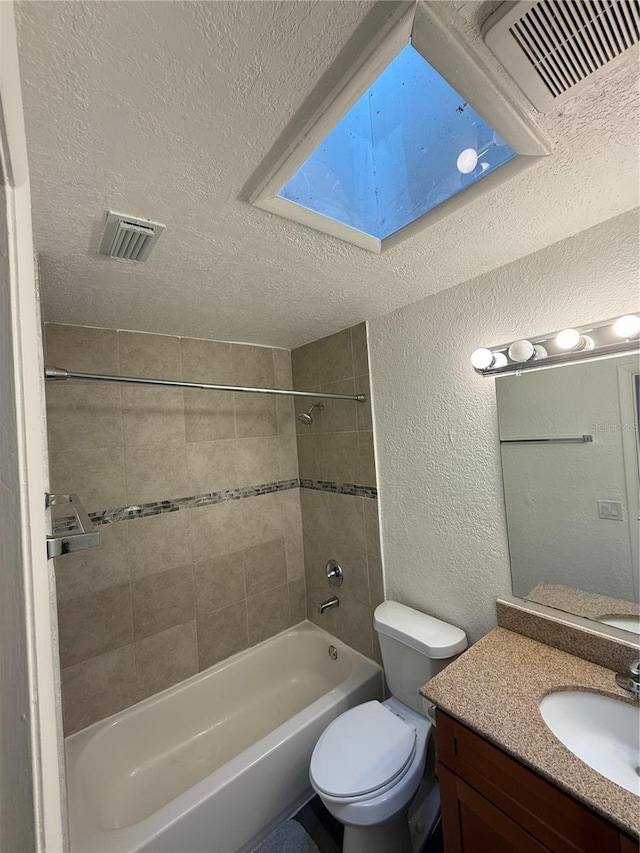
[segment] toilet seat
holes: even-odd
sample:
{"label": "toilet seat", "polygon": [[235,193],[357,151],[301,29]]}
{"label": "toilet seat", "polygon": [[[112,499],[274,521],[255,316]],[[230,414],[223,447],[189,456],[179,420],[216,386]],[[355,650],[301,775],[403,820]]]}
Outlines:
{"label": "toilet seat", "polygon": [[395,785],[403,778],[415,758],[417,737],[416,729],[380,702],[370,701],[347,711],[331,723],[320,738],[313,752],[310,768],[310,778],[315,789],[335,801],[351,803],[377,797]]}

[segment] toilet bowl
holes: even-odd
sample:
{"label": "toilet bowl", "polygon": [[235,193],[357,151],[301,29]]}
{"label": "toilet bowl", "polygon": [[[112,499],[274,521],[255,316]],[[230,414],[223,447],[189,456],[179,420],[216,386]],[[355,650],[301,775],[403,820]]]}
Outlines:
{"label": "toilet bowl", "polygon": [[[395,602],[385,602],[375,610],[374,625],[379,634],[387,681],[393,695],[384,702],[371,701],[348,710],[329,725],[316,744],[310,763],[310,783],[331,814],[345,826],[343,853],[417,853],[438,815],[439,793],[432,766],[427,766],[427,754],[433,725],[424,715],[418,688],[466,647],[466,635],[460,630]],[[408,816],[410,806],[415,819],[413,842]]]}

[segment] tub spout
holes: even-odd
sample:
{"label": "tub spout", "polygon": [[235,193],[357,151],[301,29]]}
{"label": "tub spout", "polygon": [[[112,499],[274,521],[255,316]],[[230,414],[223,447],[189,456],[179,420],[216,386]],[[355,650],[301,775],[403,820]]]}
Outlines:
{"label": "tub spout", "polygon": [[319,604],[317,609],[319,614],[323,614],[325,611],[339,606],[339,600],[337,597],[333,597]]}

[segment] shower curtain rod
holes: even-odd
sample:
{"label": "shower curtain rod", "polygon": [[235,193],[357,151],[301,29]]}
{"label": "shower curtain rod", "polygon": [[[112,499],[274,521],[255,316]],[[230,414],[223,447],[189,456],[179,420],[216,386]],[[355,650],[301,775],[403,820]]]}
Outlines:
{"label": "shower curtain rod", "polygon": [[212,390],[281,395],[313,398],[349,400],[360,402],[365,402],[367,398],[365,394],[338,394],[237,386],[155,379],[138,377],[127,377],[77,372],[55,367],[45,367],[45,380],[60,380],[75,379],[137,384],[190,388],[204,390]]}

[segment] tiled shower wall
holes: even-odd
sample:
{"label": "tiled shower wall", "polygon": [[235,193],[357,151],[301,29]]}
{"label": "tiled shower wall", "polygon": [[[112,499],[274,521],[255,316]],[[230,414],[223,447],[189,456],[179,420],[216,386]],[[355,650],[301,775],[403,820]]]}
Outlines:
{"label": "tiled shower wall", "polygon": [[[56,569],[65,727],[67,734],[107,716],[305,618],[305,586],[299,489],[282,482],[298,478],[293,398],[75,381],[47,383],[47,402],[52,492],[77,492],[91,513],[216,493],[203,507],[194,499],[172,511],[100,525],[100,547],[56,559]],[[290,355],[287,350],[74,326],[46,325],[46,364],[84,372],[283,388],[292,386]],[[280,483],[285,490],[228,500],[251,492],[250,486]],[[161,507],[144,507],[128,514],[159,512]]]}
{"label": "tiled shower wall", "polygon": [[[300,479],[303,486],[301,494],[308,618],[368,656],[379,660],[379,649],[372,623],[374,609],[384,598],[379,536],[375,462],[374,457],[366,327],[362,324],[292,350],[294,389],[334,393],[365,393],[367,403],[327,401],[323,410],[313,412],[313,425],[306,426],[296,422]],[[327,581],[325,567],[329,559],[337,559],[344,571],[344,584],[333,588]],[[317,604],[334,595],[340,599],[339,607],[318,615]],[[296,397],[297,414],[312,403]]]}

